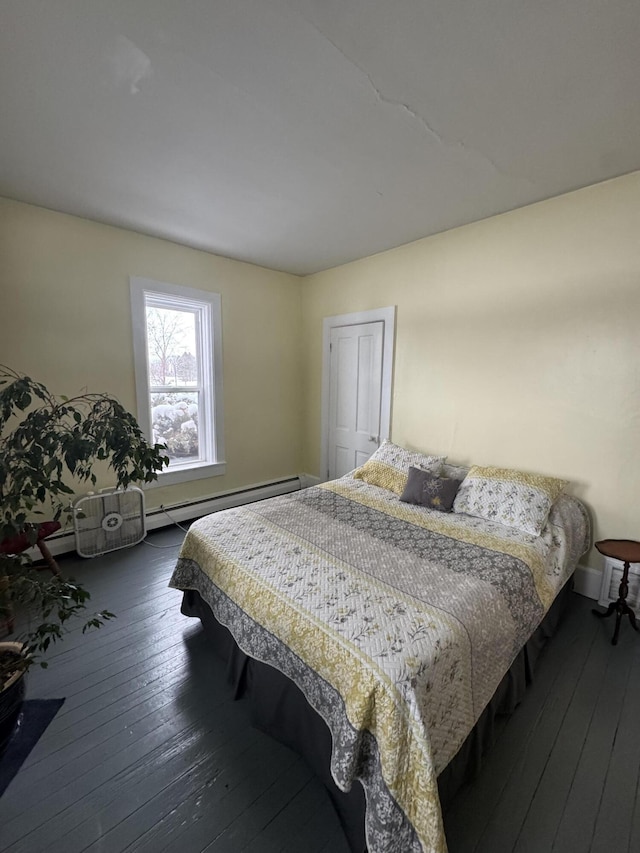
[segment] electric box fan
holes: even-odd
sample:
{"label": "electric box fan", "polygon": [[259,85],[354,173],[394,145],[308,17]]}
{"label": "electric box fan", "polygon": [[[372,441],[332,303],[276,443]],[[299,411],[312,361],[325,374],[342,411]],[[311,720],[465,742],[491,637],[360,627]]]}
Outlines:
{"label": "electric box fan", "polygon": [[92,557],[139,543],[146,536],[145,519],[144,495],[141,489],[131,486],[126,489],[104,489],[97,493],[91,493],[78,499],[74,504],[74,526],[76,549],[81,557]]}

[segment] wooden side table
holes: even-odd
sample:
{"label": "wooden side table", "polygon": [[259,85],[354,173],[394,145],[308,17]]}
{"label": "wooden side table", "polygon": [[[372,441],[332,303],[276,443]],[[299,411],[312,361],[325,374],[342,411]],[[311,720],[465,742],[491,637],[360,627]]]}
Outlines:
{"label": "wooden side table", "polygon": [[606,618],[616,612],[616,622],[612,642],[613,646],[617,644],[621,622],[623,615],[628,615],[631,625],[637,632],[639,629],[634,611],[626,602],[628,591],[628,580],[630,564],[640,562],[640,542],[631,540],[606,539],[595,543],[596,549],[603,555],[623,562],[624,566],[619,589],[619,596],[616,602],[611,602],[605,612],[594,609],[592,611],[597,617]]}

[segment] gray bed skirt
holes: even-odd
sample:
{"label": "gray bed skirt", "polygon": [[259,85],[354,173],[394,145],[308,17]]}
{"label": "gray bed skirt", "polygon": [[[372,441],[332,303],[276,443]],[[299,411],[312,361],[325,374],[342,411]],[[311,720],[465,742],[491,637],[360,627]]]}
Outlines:
{"label": "gray bed skirt", "polygon": [[[366,853],[364,828],[365,799],[361,784],[355,784],[347,794],[336,786],[330,773],[331,735],[326,723],[309,704],[300,689],[279,671],[265,663],[250,658],[239,649],[230,632],[216,620],[206,602],[194,591],[185,591],[183,597],[182,614],[199,618],[216,654],[226,662],[227,676],[237,698],[246,697],[250,705],[252,721],[256,727],[293,749],[305,759],[313,771],[325,785],[336,810],[352,853]],[[568,600],[572,585],[571,579],[560,592],[544,619],[517,657],[458,753],[439,776],[438,783],[441,804],[444,813],[462,785],[477,775],[482,765],[482,758],[494,741],[496,717],[511,714],[522,699],[527,686],[532,680],[538,656],[557,627]]]}

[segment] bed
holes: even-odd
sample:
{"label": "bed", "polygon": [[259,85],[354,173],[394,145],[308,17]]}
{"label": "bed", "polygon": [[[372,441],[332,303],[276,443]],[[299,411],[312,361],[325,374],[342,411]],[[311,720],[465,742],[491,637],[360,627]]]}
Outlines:
{"label": "bed", "polygon": [[[550,497],[540,532],[524,531],[537,506],[514,506],[513,494],[522,494],[522,483],[497,485],[464,470],[450,513],[405,499],[412,472],[427,471],[431,482],[457,479],[443,474],[443,457],[425,457],[387,443],[361,469],[332,482],[273,499],[220,512],[194,522],[187,535],[170,585],[184,591],[183,612],[200,616],[227,658],[238,691],[252,692],[261,726],[300,750],[329,787],[353,851],[375,853],[446,850],[441,807],[443,788],[455,789],[486,744],[493,714],[518,701],[534,649],[557,616],[559,593],[567,588],[578,558],[589,546],[589,517],[579,500],[560,492]],[[509,523],[495,510],[510,493]],[[481,480],[480,492],[467,487]]]}

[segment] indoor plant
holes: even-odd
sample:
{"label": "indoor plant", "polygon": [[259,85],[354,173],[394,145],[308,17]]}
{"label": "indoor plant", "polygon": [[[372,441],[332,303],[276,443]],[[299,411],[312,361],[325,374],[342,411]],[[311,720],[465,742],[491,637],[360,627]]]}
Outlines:
{"label": "indoor plant", "polygon": [[[163,444],[150,445],[144,437],[136,420],[117,400],[106,394],[84,393],[72,398],[56,397],[42,384],[5,366],[0,367],[0,543],[24,536],[31,545],[37,541],[39,519],[68,520],[71,516],[70,500],[74,493],[74,486],[97,482],[94,465],[102,463],[110,467],[117,487],[125,488],[132,482],[151,482],[157,478],[157,472],[168,463]],[[0,655],[0,688],[18,668],[24,672],[51,643],[62,638],[67,621],[85,609],[90,594],[76,582],[35,570],[27,550],[16,553],[0,553],[0,625],[16,605],[27,613],[31,624],[18,638],[23,644],[23,656],[17,661],[14,655]],[[82,628],[98,627],[114,614],[104,610],[89,617]]]}

